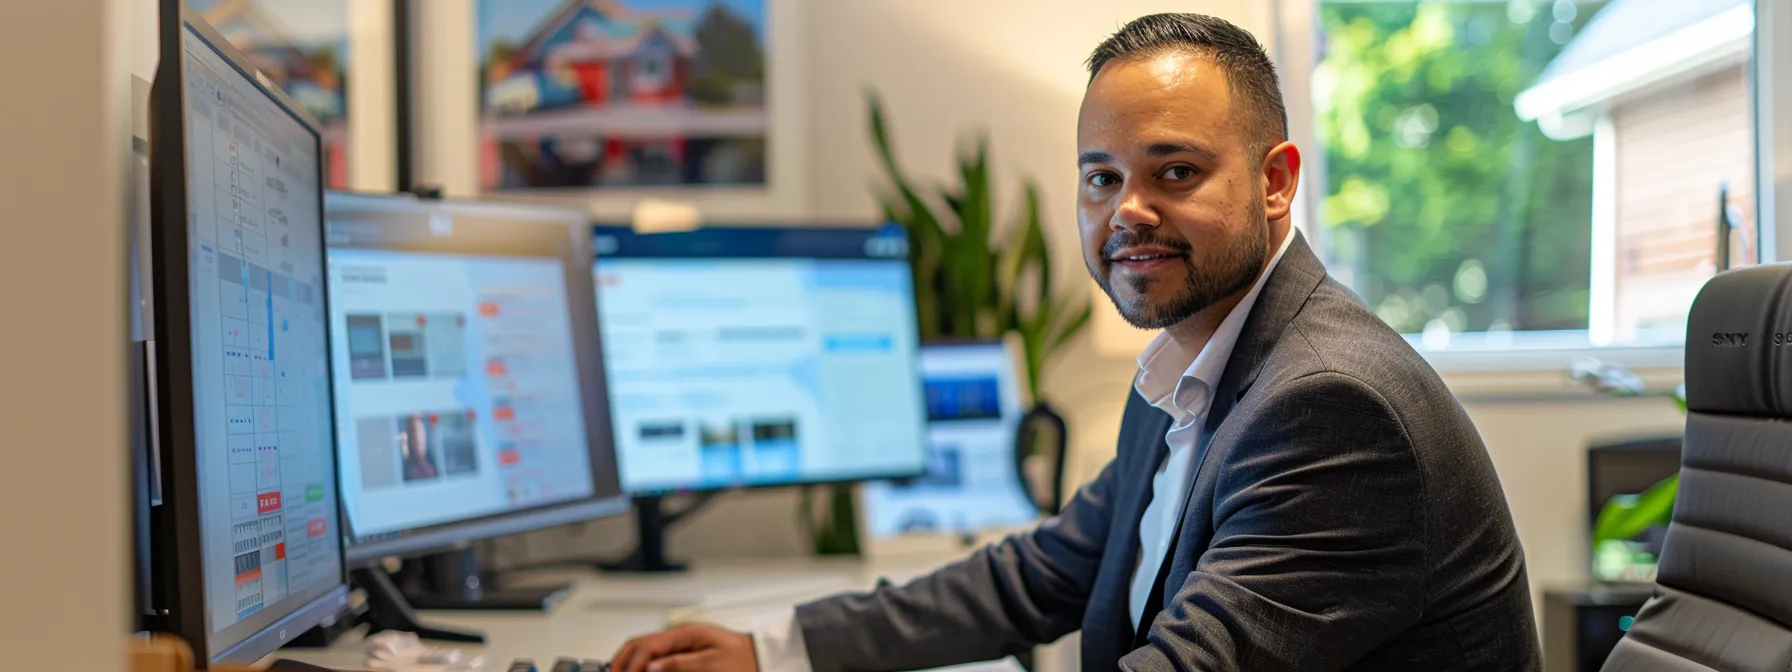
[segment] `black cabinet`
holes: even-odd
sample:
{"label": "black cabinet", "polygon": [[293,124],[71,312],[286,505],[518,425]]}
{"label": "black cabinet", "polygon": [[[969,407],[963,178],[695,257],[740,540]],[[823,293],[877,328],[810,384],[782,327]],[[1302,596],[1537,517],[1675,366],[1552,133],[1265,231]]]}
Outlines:
{"label": "black cabinet", "polygon": [[1628,629],[1634,617],[1653,592],[1653,584],[1594,584],[1585,586],[1547,589],[1543,595],[1542,642],[1545,653],[1544,672],[1598,672],[1606,658]]}

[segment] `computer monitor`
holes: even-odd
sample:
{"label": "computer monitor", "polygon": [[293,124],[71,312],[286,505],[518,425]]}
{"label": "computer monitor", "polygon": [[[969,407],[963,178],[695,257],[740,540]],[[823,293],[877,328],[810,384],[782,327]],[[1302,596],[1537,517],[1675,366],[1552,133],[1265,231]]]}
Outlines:
{"label": "computer monitor", "polygon": [[351,564],[438,550],[464,542],[622,513],[629,507],[620,487],[611,443],[590,272],[591,256],[586,219],[577,211],[523,205],[332,193],[327,198],[329,281],[339,458]]}
{"label": "computer monitor", "polygon": [[[1609,503],[1621,500],[1631,501],[1657,484],[1679,473],[1681,463],[1682,439],[1679,435],[1604,440],[1589,446],[1587,452],[1587,530],[1594,530],[1601,512]],[[1648,583],[1654,580],[1666,532],[1665,520],[1663,525],[1652,526],[1632,538],[1593,549],[1591,573],[1595,580],[1616,583]]]}
{"label": "computer monitor", "polygon": [[882,227],[705,228],[683,232],[645,233],[621,226],[595,227],[597,303],[618,459],[624,489],[637,495],[637,514],[642,517],[642,552],[655,543],[657,495],[676,492],[918,476],[925,468],[925,423],[920,382],[916,307],[905,229],[889,224]]}
{"label": "computer monitor", "polygon": [[1017,354],[1001,341],[922,344],[921,375],[926,397],[928,444],[927,472],[914,479],[866,482],[861,494],[868,536],[874,545],[912,536],[973,538],[983,532],[1019,529],[1037,521],[1040,513],[1023,488],[1015,450],[1017,427],[1024,412]]}
{"label": "computer monitor", "polygon": [[187,640],[204,661],[252,661],[347,608],[348,588],[338,528],[324,262],[320,136],[317,125],[192,10],[177,0],[160,4],[160,62],[151,97],[153,355],[150,360],[157,444],[160,449],[163,504],[152,514],[154,594],[166,616],[157,626]]}

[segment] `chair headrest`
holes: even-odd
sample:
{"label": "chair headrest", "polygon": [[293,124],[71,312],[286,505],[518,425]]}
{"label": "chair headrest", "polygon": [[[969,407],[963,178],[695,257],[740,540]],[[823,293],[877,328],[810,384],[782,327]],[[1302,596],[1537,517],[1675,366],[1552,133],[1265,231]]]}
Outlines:
{"label": "chair headrest", "polygon": [[1779,263],[1729,270],[1711,279],[1701,288],[1690,310],[1685,351],[1686,394],[1688,410],[1696,412],[1792,418],[1792,263]]}

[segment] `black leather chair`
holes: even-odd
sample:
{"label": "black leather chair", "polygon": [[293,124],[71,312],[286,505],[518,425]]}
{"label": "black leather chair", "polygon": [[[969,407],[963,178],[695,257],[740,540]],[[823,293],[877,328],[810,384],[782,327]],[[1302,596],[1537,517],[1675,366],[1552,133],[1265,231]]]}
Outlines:
{"label": "black leather chair", "polygon": [[1792,671],[1792,420],[1792,264],[1775,264],[1728,271],[1708,281],[1693,303],[1689,320],[1685,367],[1688,413],[1676,506],[1664,544],[1655,592],[1602,668],[1607,672],[1716,670],[1746,672]]}

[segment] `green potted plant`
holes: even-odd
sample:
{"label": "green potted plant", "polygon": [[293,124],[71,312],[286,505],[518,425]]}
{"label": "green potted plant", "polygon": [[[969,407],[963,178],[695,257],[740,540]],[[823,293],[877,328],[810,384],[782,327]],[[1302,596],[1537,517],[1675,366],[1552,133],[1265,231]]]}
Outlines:
{"label": "green potted plant", "polygon": [[[1093,308],[1088,295],[1073,288],[1062,290],[1054,284],[1050,251],[1044,234],[1037,183],[1024,177],[1020,208],[1003,223],[996,214],[986,134],[978,133],[970,144],[959,146],[954,181],[928,185],[907,175],[896,158],[881,98],[868,91],[868,129],[886,179],[877,192],[884,219],[904,226],[909,233],[920,337],[924,340],[989,340],[1014,337],[1022,346],[1028,394],[1035,404],[1028,417],[1033,426],[1045,425],[1048,431],[1027,430],[1029,455],[1043,446],[1063,443],[1063,420],[1040,396],[1042,374],[1055,353],[1086,326]],[[810,487],[802,494],[801,519],[820,555],[857,553],[856,517],[850,488],[844,486]]]}

